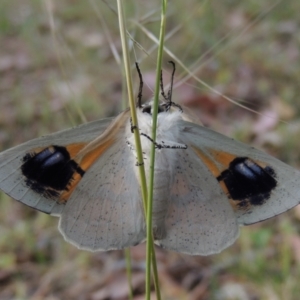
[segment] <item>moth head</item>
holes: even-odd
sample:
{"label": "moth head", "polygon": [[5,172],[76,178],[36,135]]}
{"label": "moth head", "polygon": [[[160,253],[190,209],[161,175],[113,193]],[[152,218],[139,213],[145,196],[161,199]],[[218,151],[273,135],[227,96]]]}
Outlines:
{"label": "moth head", "polygon": [[[153,110],[153,104],[154,104],[153,100],[149,102],[142,105],[141,108],[140,107],[142,113],[147,114],[152,116]],[[168,111],[166,103],[161,102],[158,106],[157,113],[159,114],[163,112],[167,112]]]}

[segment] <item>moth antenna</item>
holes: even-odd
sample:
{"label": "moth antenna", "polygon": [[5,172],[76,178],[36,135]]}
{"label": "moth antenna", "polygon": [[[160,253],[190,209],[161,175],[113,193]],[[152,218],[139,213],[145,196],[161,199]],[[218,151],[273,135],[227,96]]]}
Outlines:
{"label": "moth antenna", "polygon": [[181,106],[173,102],[172,101],[172,97],[173,85],[174,77],[176,69],[175,63],[173,61],[169,61],[170,64],[172,64],[173,68],[172,74],[171,75],[170,88],[169,88],[167,97],[164,96],[167,102],[166,105],[166,109],[167,111],[173,106],[177,107],[182,113],[183,111],[183,110]]}
{"label": "moth antenna", "polygon": [[140,83],[139,86],[139,91],[137,97],[137,107],[140,108],[142,107],[142,96],[143,84],[143,80],[141,72],[139,66],[138,62],[135,62],[136,67],[138,74]]}
{"label": "moth antenna", "polygon": [[172,101],[172,93],[173,87],[174,75],[176,70],[175,63],[173,61],[169,61],[170,65],[171,63],[173,67],[173,70],[171,76],[171,80],[170,87],[168,91],[168,94],[167,99],[171,105]]}
{"label": "moth antenna", "polygon": [[163,76],[162,69],[161,71],[160,82],[161,94],[166,101],[170,101],[169,100],[164,91]]}

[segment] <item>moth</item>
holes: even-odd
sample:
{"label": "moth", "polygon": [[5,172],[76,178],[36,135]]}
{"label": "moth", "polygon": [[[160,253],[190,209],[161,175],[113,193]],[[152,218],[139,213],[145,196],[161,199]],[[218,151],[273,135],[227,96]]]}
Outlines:
{"label": "moth", "polygon": [[[133,128],[129,110],[122,111],[117,117],[95,121],[70,129],[35,139],[0,153],[0,189],[13,198],[33,208],[48,214],[59,217],[59,229],[65,239],[79,248],[94,251],[102,251],[130,247],[145,241],[146,229],[133,134],[133,130],[137,130],[141,136],[145,168],[149,169],[150,148],[154,142],[157,150],[154,171],[153,234],[156,244],[167,249],[192,255],[207,255],[219,252],[233,243],[237,238],[240,225],[247,225],[259,222],[289,210],[300,202],[300,172],[265,153],[220,134],[198,124],[176,104],[172,100],[172,85],[166,96],[161,82],[163,96],[158,108],[157,137],[155,143],[150,137],[152,125],[153,102],[142,104],[142,78],[139,70],[140,80],[140,90],[137,103],[138,128]],[[173,63],[172,83],[175,70]]]}

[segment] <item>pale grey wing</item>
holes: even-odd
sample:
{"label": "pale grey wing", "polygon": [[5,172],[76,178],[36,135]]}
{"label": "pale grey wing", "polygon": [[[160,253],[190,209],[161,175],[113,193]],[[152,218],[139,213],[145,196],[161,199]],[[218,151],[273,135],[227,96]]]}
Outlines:
{"label": "pale grey wing", "polygon": [[[192,255],[207,255],[219,252],[230,245],[236,240],[239,231],[235,215],[225,195],[217,181],[205,165],[193,151],[189,149],[178,149],[174,150],[166,149],[166,159],[170,159],[170,156],[176,155],[176,159],[172,159],[173,163],[172,171],[171,188],[168,197],[167,213],[165,221],[165,235],[160,239],[155,242],[165,248],[171,250]],[[185,143],[185,140],[179,141]]]}
{"label": "pale grey wing", "polygon": [[239,223],[246,225],[258,222],[270,218],[286,211],[300,203],[300,172],[275,158],[265,153],[254,148],[229,138],[207,128],[188,122],[180,121],[179,126],[186,143],[205,161],[208,169],[213,173],[224,190],[227,194]]}
{"label": "pale grey wing", "polygon": [[123,136],[123,139],[116,141],[89,169],[84,176],[67,202],[66,206],[61,216],[59,228],[65,239],[80,248],[94,251],[103,250],[121,249],[125,247],[133,246],[145,240],[145,224],[141,197],[140,186],[135,174],[136,163],[136,159],[130,150]]}
{"label": "pale grey wing", "polygon": [[30,141],[0,153],[0,189],[13,198],[31,207],[49,214],[58,215],[60,214],[64,206],[63,204],[59,204],[55,201],[33,191],[25,182],[25,178],[21,171],[24,156],[33,149],[48,147],[54,145],[65,146],[74,143],[88,143],[100,135],[108,126],[113,120],[109,118],[84,124],[77,127],[62,131],[39,138]]}

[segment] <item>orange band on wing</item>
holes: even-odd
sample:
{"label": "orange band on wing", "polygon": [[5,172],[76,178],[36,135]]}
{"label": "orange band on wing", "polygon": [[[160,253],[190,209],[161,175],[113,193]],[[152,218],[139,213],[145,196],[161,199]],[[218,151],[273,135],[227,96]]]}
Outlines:
{"label": "orange band on wing", "polygon": [[[220,170],[216,163],[208,156],[198,149],[193,147],[193,148],[195,152],[215,177],[217,180],[217,178],[223,170],[227,168],[230,163],[235,157],[235,156],[225,152],[219,152],[212,150],[211,149],[210,153],[213,157],[223,168],[224,169]],[[235,211],[237,210],[237,206],[235,202],[230,199],[230,197],[228,189],[224,181],[218,181],[219,184],[224,192],[228,198],[231,205]]]}
{"label": "orange band on wing", "polygon": [[74,173],[71,184],[68,186],[68,190],[65,191],[60,195],[59,202],[62,203],[68,202],[67,201],[74,190],[82,178],[80,174],[76,173]]}
{"label": "orange band on wing", "polygon": [[205,154],[199,149],[194,147],[192,148],[199,157],[205,164],[214,176],[217,177],[220,175],[220,171],[216,164]]}
{"label": "orange band on wing", "polygon": [[107,149],[107,148],[111,146],[111,145],[114,141],[114,139],[111,139],[106,141],[90,151],[91,152],[88,152],[84,155],[79,163],[80,167],[84,170],[86,171]]}
{"label": "orange band on wing", "polygon": [[213,158],[216,161],[221,165],[222,165],[223,169],[222,170],[218,170],[221,172],[228,168],[229,164],[236,158],[236,156],[231,154],[227,152],[218,151],[211,149],[209,149],[209,153]]}
{"label": "orange band on wing", "polygon": [[85,147],[88,147],[89,145],[85,143],[71,144],[66,147],[67,150],[71,158],[75,160],[78,164],[81,169],[85,171],[98,159],[113,142],[115,140],[111,139],[110,139],[90,150],[86,150],[84,149],[83,153],[85,152],[87,153],[82,155],[78,153]]}
{"label": "orange band on wing", "polygon": [[[67,146],[67,150],[69,151],[71,157],[75,157],[75,162],[76,160],[80,168],[84,171],[88,170],[95,162],[107,149],[113,142],[115,140],[111,139],[110,139],[96,147],[90,151],[85,154],[82,158],[77,161],[76,156],[79,152],[81,150],[87,145],[85,144],[74,144]],[[66,202],[69,198],[82,178],[80,174],[75,172],[73,175],[72,180],[68,186],[68,190],[64,191],[61,195],[60,198],[60,202]]]}
{"label": "orange band on wing", "polygon": [[68,151],[71,158],[73,159],[79,152],[81,150],[88,144],[86,143],[79,143],[75,144],[71,144],[67,146],[66,147],[67,151]]}

